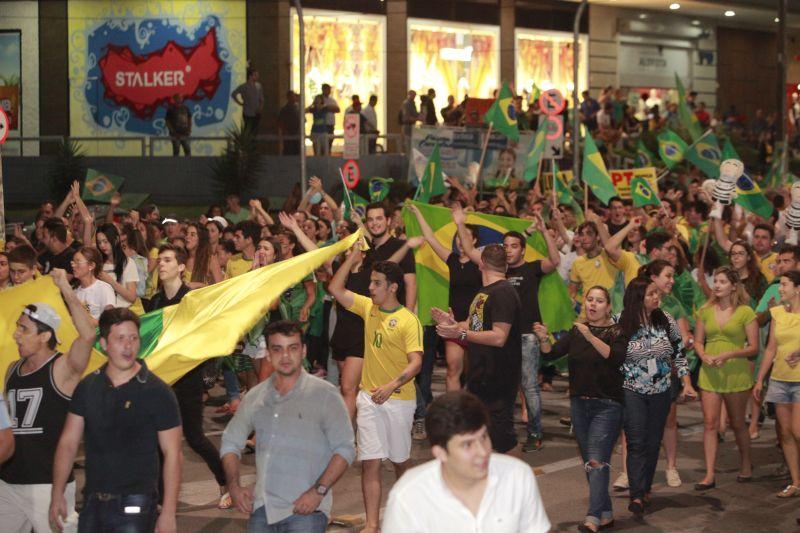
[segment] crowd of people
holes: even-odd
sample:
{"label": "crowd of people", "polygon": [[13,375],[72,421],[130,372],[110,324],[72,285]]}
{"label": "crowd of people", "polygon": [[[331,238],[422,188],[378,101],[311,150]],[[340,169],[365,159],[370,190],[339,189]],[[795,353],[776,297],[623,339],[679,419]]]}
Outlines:
{"label": "crowd of people", "polygon": [[[761,438],[764,413],[772,415],[790,482],[775,492],[780,499],[800,495],[800,416],[800,251],[786,227],[789,184],[767,191],[776,209],[767,220],[734,205],[718,206],[692,171],[660,186],[661,206],[644,210],[616,196],[605,205],[593,198],[584,211],[573,203],[557,204],[538,186],[483,196],[451,176],[447,192],[431,202],[450,208],[456,233],[452,243],[441,243],[419,206],[398,198],[347,211],[314,177],[306,195],[272,211],[266,200],[250,199],[246,206],[233,194],[194,221],[159,212],[155,205],[121,213],[116,196],[107,212],[96,217],[82,201],[77,181],[60,204],[43,203],[30,232],[16,231],[0,255],[0,288],[18,287],[40,276],[53,276],[80,336],[69,346],[58,346],[59,316],[50,305],[33,301],[20,314],[14,336],[21,357],[7,371],[0,421],[0,522],[5,530],[94,530],[130,524],[131,531],[174,531],[182,458],[180,436],[203,459],[220,488],[219,506],[249,513],[249,531],[280,531],[290,526],[323,532],[331,516],[332,487],[354,460],[360,461],[367,532],[492,530],[499,520],[519,531],[546,531],[551,527],[531,469],[516,457],[545,447],[540,390],[550,362],[566,358],[571,414],[564,422],[572,426],[588,481],[589,505],[579,529],[591,532],[614,525],[615,515],[609,493],[612,450],[621,441],[624,468],[612,487],[630,492],[628,509],[636,518],[645,515],[653,499],[653,481],[662,445],[667,455],[667,484],[679,487],[677,413],[682,399],[702,402],[706,472],[693,488],[703,492],[715,489],[718,444],[730,428],[741,456],[737,483],[753,481],[750,441]],[[332,244],[361,230],[365,239],[286,290],[233,353],[199,366],[168,387],[140,359],[139,315],[179,303],[187,293]],[[428,246],[449,271],[449,305],[431,308],[432,325],[422,325],[416,313],[419,285],[413,251]],[[567,289],[577,318],[569,331],[550,331],[538,300],[546,276],[557,276]],[[203,433],[203,407],[217,374],[223,379],[227,403],[218,410],[232,414],[219,450]],[[466,221],[472,211],[529,220],[526,231],[507,231],[498,242],[484,242],[478,227]],[[80,518],[75,514],[76,488],[72,469],[80,442],[84,442],[86,474]],[[381,461],[391,461],[397,479],[380,527]],[[435,460],[409,470],[412,440],[429,440]],[[248,447],[256,454],[256,487],[244,486],[239,472],[242,454]],[[438,353],[446,363],[446,393],[434,400],[430,380]],[[97,327],[107,364],[84,378]],[[531,239],[541,237],[547,249],[540,260],[525,260]],[[526,434],[520,444],[515,427],[518,398]],[[407,236],[403,211],[420,227],[421,235]],[[324,97],[318,104],[333,113]]]}

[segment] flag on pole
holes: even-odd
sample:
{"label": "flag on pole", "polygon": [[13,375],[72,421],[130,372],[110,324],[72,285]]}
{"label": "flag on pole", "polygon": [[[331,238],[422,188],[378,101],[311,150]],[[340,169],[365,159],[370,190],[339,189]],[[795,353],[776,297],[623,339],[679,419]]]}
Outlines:
{"label": "flag on pole", "polygon": [[498,131],[513,141],[519,141],[519,132],[514,103],[514,96],[507,83],[504,83],[495,101],[485,115],[484,120],[486,124],[491,124],[494,130]]}
{"label": "flag on pole", "polygon": [[743,174],[737,181],[736,187],[737,195],[734,202],[746,210],[751,212],[766,219],[770,217],[774,208],[772,203],[768,200],[759,187],[747,174]]}
{"label": "flag on pole", "polygon": [[368,201],[354,192],[345,192],[344,199],[344,211],[343,216],[344,220],[349,221],[351,220],[351,213],[354,211],[358,213],[362,218],[365,214],[366,207],[370,204]]}
{"label": "flag on pole", "polygon": [[428,159],[422,179],[417,190],[416,199],[422,202],[429,203],[431,198],[438,195],[444,194],[446,190],[444,183],[441,165],[440,152],[438,142],[434,147],[433,151]]}
{"label": "flag on pole", "polygon": [[644,168],[653,166],[654,155],[647,147],[641,138],[640,138],[637,145],[637,152],[635,162],[635,168]]}
{"label": "flag on pole", "polygon": [[605,164],[590,133],[585,128],[585,143],[582,170],[582,176],[583,182],[587,185],[597,198],[607,205],[610,199],[618,194],[609,175]]}
{"label": "flag on pole", "polygon": [[369,180],[368,186],[371,202],[379,202],[385,199],[388,195],[390,191],[390,184],[393,183],[393,179],[389,178],[374,177]]}
{"label": "flag on pole", "polygon": [[87,170],[83,191],[81,195],[82,199],[86,201],[92,201],[104,203],[109,203],[114,193],[120,188],[124,181],[124,177],[98,171],[91,168]]}
{"label": "flag on pole", "polygon": [[661,202],[658,197],[657,192],[646,178],[640,176],[636,176],[630,182],[632,202],[634,207],[642,207],[648,205],[660,206]]}
{"label": "flag on pole", "polygon": [[773,151],[772,160],[764,180],[764,187],[771,188],[779,187],[782,183],[782,151],[779,147]]}
{"label": "flag on pole", "polygon": [[693,141],[695,141],[702,136],[702,129],[699,120],[689,107],[686,101],[685,89],[679,76],[675,73],[676,86],[679,98],[678,109],[678,113],[681,124],[687,129]]}
{"label": "flag on pole", "polygon": [[685,153],[688,147],[681,137],[671,130],[667,129],[658,136],[659,150],[659,155],[666,165],[668,169],[671,169],[677,164],[683,161]]}
{"label": "flag on pole", "polygon": [[736,159],[741,161],[741,157],[739,155],[736,151],[729,137],[727,137],[724,143],[721,157],[723,161],[729,159]]}
{"label": "flag on pole", "polygon": [[719,177],[719,168],[722,161],[722,153],[719,147],[718,138],[712,133],[708,133],[689,146],[684,155],[686,159],[696,166],[705,174],[710,178],[715,179]]}
{"label": "flag on pole", "polygon": [[535,82],[534,82],[532,86],[532,91],[531,98],[528,105],[532,106],[536,104],[536,103],[539,99],[541,95],[541,91],[538,87]]}
{"label": "flag on pole", "polygon": [[526,182],[530,182],[536,179],[540,168],[539,164],[544,152],[548,121],[545,115],[541,115],[539,119],[539,125],[535,135],[531,142],[529,152],[526,158],[523,177]]}
{"label": "flag on pole", "polygon": [[[168,383],[173,383],[205,360],[231,353],[239,341],[268,311],[270,306],[289,288],[298,283],[320,266],[355,244],[362,234],[361,230],[329,246],[260,268],[228,280],[189,292],[180,303],[142,315],[140,329],[141,345],[139,357],[146,359],[149,369]],[[4,291],[0,297],[0,362],[0,374],[4,373],[11,363],[19,358],[18,350],[12,336],[16,322],[24,306],[34,302],[43,302],[52,305],[62,319],[58,334],[61,352],[67,351],[77,332],[58,290],[49,275]],[[85,373],[92,372],[107,360],[96,346]]]}
{"label": "flag on pole", "polygon": [[564,204],[571,205],[574,201],[570,188],[563,178],[559,170],[556,160],[553,160],[553,167],[554,183],[556,194],[556,199],[558,204]]}
{"label": "flag on pole", "polygon": [[[418,295],[418,316],[423,324],[431,324],[430,308],[434,306],[443,309],[448,309],[449,281],[449,270],[446,264],[435,254],[430,246],[423,246],[414,251],[416,268]],[[563,331],[571,328],[574,317],[573,309],[565,284],[556,271],[541,278],[538,298],[542,315],[542,320],[551,331]],[[530,225],[530,221],[521,219],[473,212],[468,212],[466,223],[478,226],[479,246],[502,242],[502,235],[511,229],[523,233]],[[417,202],[413,202],[433,231],[436,239],[448,249],[454,249],[454,241],[457,231],[449,209]],[[547,248],[543,235],[536,231],[527,241],[525,260],[530,261],[546,258]],[[402,210],[408,236],[417,236],[422,234],[416,217],[407,210]]]}

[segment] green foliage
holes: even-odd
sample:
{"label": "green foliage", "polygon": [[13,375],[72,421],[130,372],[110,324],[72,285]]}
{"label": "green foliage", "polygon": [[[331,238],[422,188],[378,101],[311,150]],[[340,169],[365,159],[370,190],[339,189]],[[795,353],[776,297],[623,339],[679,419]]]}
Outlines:
{"label": "green foliage", "polygon": [[221,195],[236,194],[241,196],[244,192],[255,188],[257,179],[257,172],[262,160],[262,155],[254,135],[249,129],[242,125],[233,127],[227,131],[228,142],[225,149],[211,164],[216,191]]}
{"label": "green foliage", "polygon": [[73,181],[78,180],[82,185],[87,171],[87,165],[85,153],[80,144],[69,139],[66,139],[58,143],[56,151],[54,164],[48,174],[48,184],[53,198],[58,202],[66,196]]}

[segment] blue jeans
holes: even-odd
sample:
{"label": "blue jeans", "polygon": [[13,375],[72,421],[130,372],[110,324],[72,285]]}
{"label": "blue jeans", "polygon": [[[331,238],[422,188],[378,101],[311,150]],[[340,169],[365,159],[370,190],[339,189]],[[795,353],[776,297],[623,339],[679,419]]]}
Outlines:
{"label": "blue jeans", "polygon": [[528,436],[542,437],[541,416],[541,397],[540,388],[538,382],[538,374],[540,362],[540,349],[539,342],[534,334],[524,334],[522,337],[522,344],[521,389],[525,398],[528,416],[528,421],[526,427]]}
{"label": "blue jeans", "polygon": [[224,384],[228,398],[228,401],[231,401],[240,399],[240,389],[238,379],[236,373],[229,368],[223,367],[222,371]]}
{"label": "blue jeans", "polygon": [[417,405],[414,417],[415,420],[424,418],[426,413],[427,407],[432,401],[431,383],[436,353],[436,348],[438,341],[438,336],[436,332],[435,326],[425,326],[423,329],[423,357],[421,369],[415,380],[416,399]]}
{"label": "blue jeans", "polygon": [[248,522],[247,529],[247,533],[324,533],[327,527],[328,519],[326,515],[320,511],[316,511],[308,515],[302,515],[294,514],[274,524],[268,525],[265,506],[261,506],[253,511]]}
{"label": "blue jeans", "polygon": [[[571,397],[571,413],[574,432],[585,467],[590,492],[589,505],[586,521],[599,525],[601,521],[608,522],[613,518],[612,503],[608,492],[609,480],[609,462],[622,425],[623,405],[611,399],[589,399],[578,397]],[[597,465],[591,466],[590,461],[594,461]]]}
{"label": "blue jeans", "polygon": [[158,514],[157,509],[157,496],[141,494],[120,496],[90,494],[87,498],[79,517],[78,532],[83,533],[109,532],[118,533],[148,533],[154,531]]}
{"label": "blue jeans", "polygon": [[664,428],[671,405],[671,394],[670,389],[662,393],[649,395],[633,392],[626,389],[624,393],[625,397],[624,416],[624,429],[627,440],[627,465],[630,499],[643,499],[651,490],[652,483],[658,460]]}

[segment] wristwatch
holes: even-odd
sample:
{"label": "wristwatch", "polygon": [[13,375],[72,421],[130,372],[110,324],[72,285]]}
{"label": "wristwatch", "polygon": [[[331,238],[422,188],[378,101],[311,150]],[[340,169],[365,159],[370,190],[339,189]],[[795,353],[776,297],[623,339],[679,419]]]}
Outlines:
{"label": "wristwatch", "polygon": [[467,330],[461,330],[459,333],[459,340],[463,342],[466,341],[467,335]]}
{"label": "wristwatch", "polygon": [[329,487],[318,482],[315,486],[316,493],[321,496],[325,496],[329,490]]}

